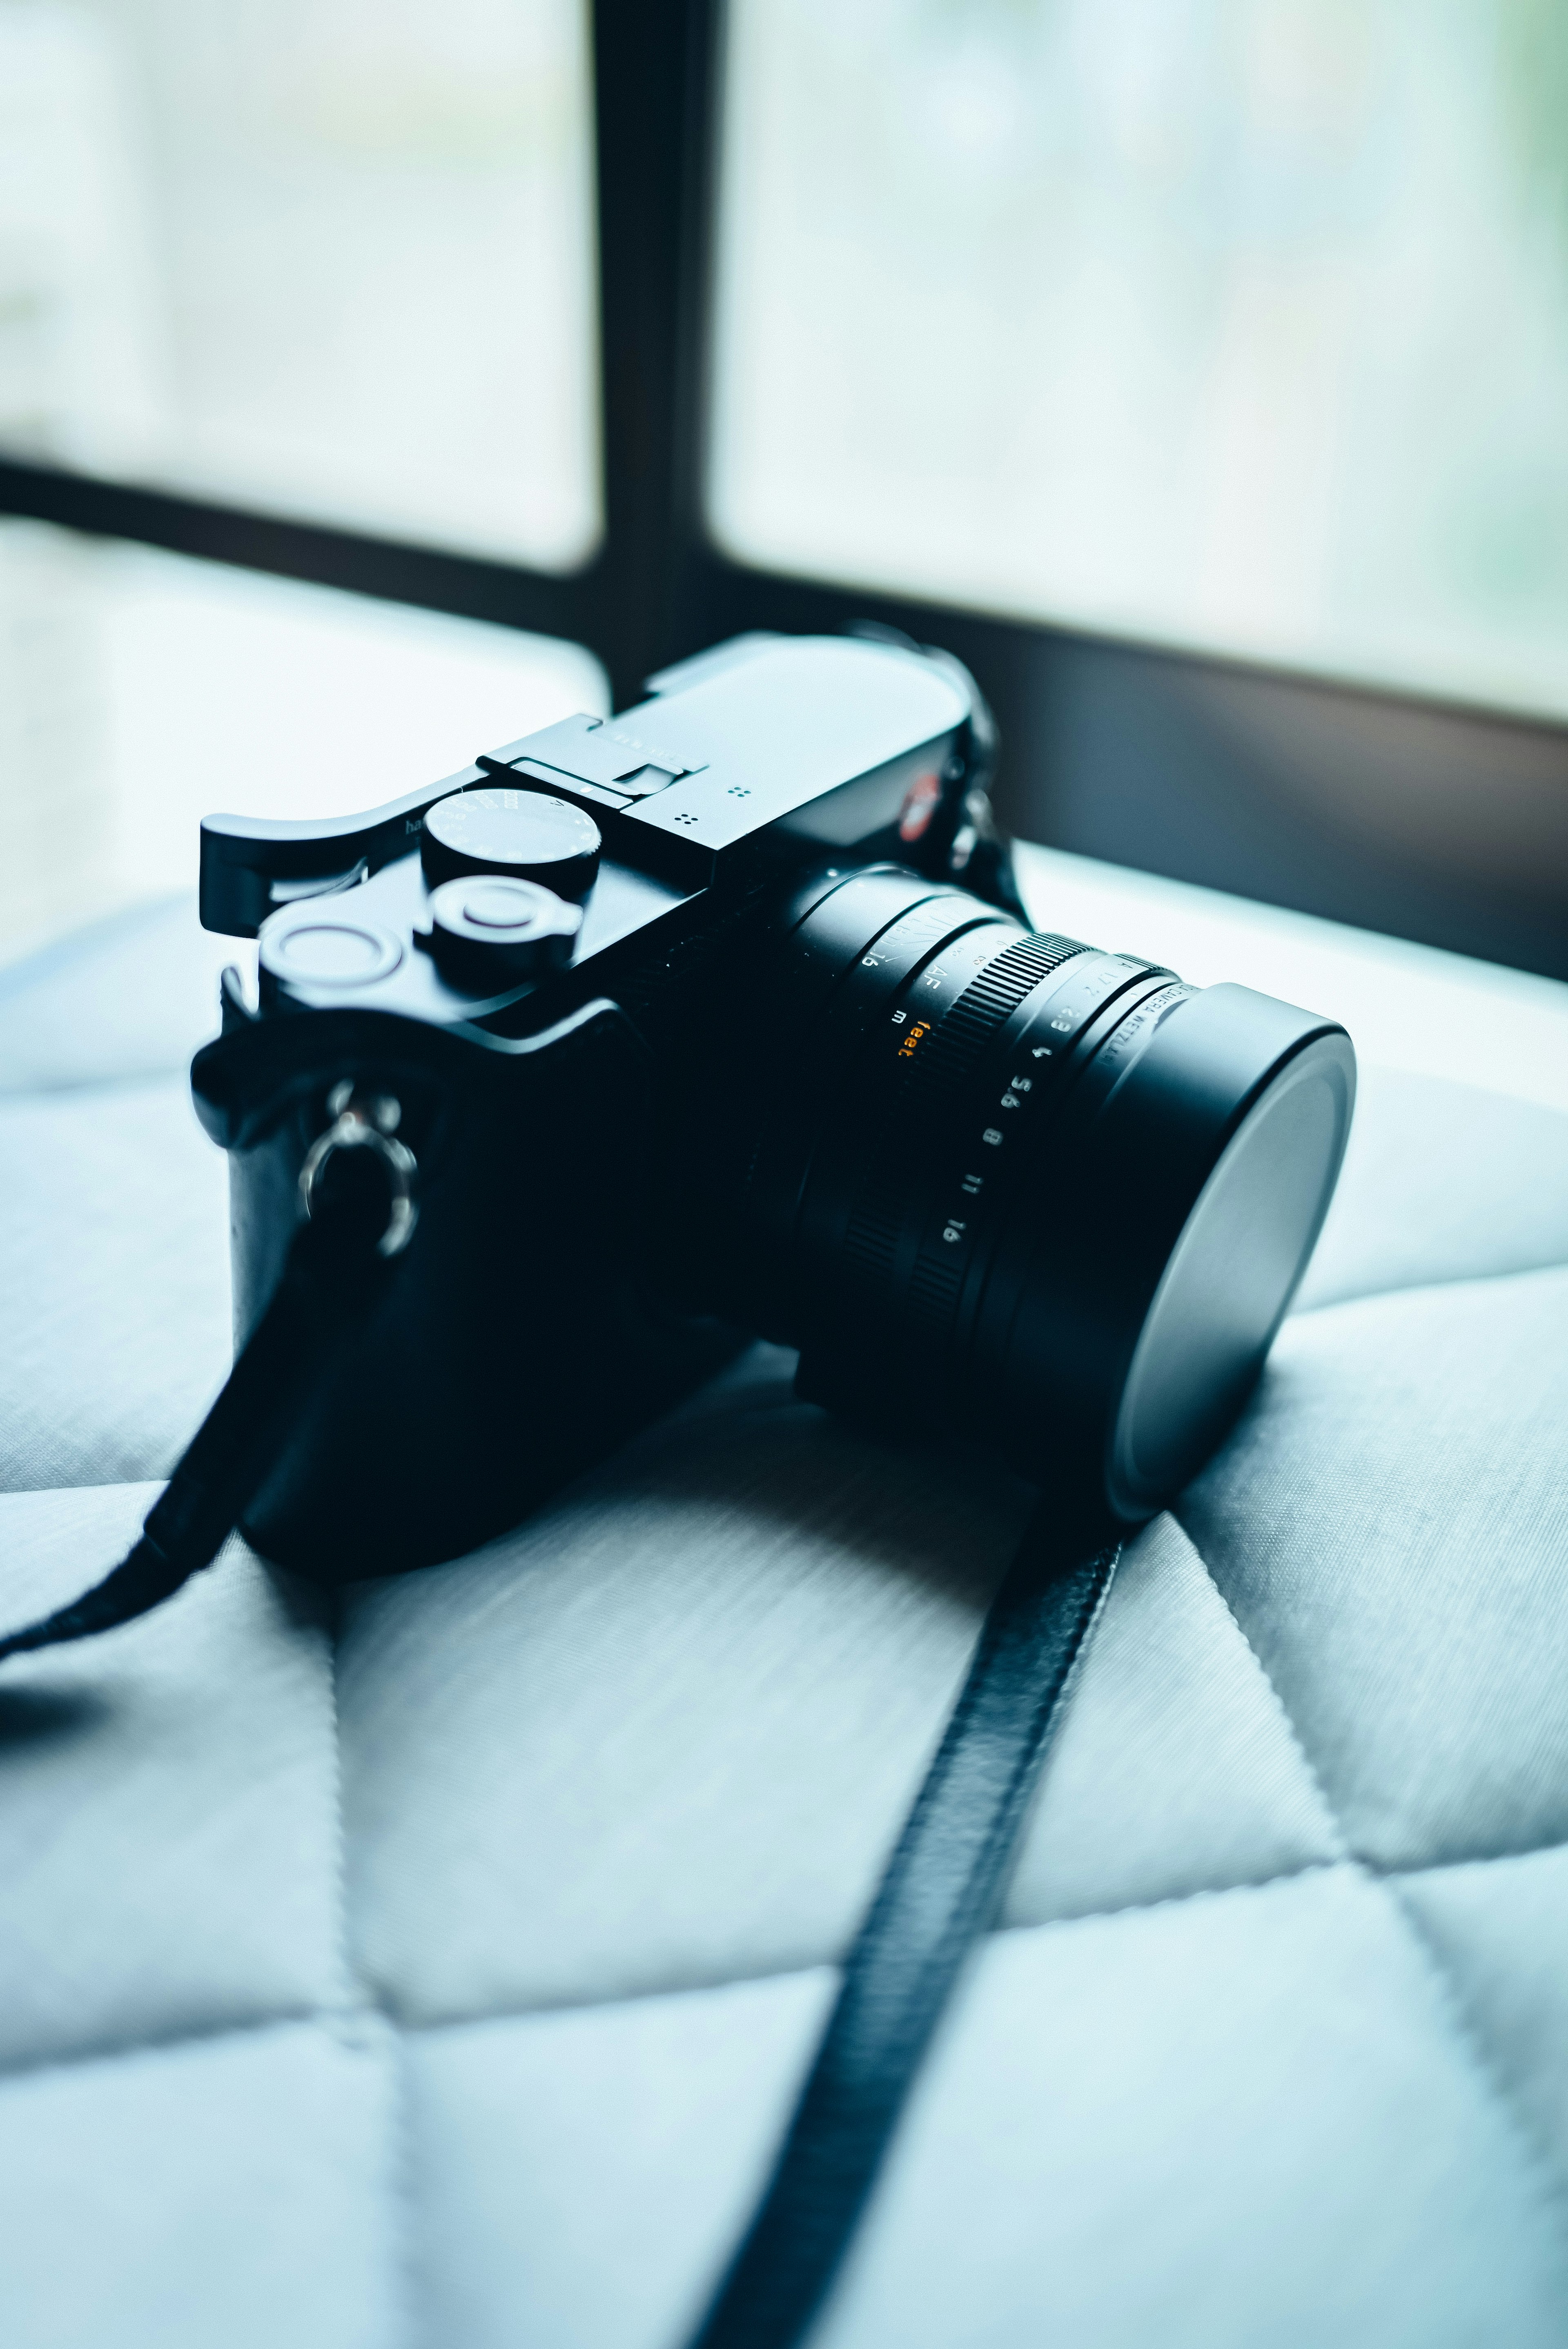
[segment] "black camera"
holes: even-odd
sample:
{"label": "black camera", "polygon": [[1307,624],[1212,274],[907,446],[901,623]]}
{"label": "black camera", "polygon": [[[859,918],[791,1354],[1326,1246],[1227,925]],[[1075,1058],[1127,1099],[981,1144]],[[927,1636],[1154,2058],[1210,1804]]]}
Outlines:
{"label": "black camera", "polygon": [[259,938],[258,1000],[225,974],[222,1033],[192,1065],[198,1114],[231,1156],[236,1323],[242,1339],[258,1319],[318,1186],[366,1170],[386,1186],[386,1250],[408,1246],[372,1320],[277,1462],[244,1526],[263,1554],[328,1580],[454,1557],[505,1526],[758,1333],[799,1350],[802,1394],[906,1442],[968,1438],[1027,1478],[1134,1524],[1181,1487],[1241,1409],[1312,1248],[1336,1181],[1353,1110],[1355,1056],[1340,1027],[1234,984],[1198,989],[1141,957],[1030,930],[985,799],[994,730],[962,668],[892,640],[746,637],[655,678],[648,701],[613,721],[574,717],[508,746],[433,787],[356,818],[282,823],[215,816],[202,826],[201,918],[207,928]]}

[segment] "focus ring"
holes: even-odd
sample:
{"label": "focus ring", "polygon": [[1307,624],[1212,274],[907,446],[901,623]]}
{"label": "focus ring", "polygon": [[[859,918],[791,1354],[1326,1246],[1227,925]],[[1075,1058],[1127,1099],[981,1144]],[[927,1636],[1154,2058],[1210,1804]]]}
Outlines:
{"label": "focus ring", "polygon": [[942,1021],[931,1042],[933,1051],[940,1045],[945,1048],[943,1057],[965,1053],[998,1029],[1040,981],[1071,957],[1089,950],[1082,943],[1053,933],[1026,936],[1006,947],[975,979]]}
{"label": "focus ring", "polygon": [[945,1094],[954,1092],[969,1072],[975,1054],[1005,1025],[1026,997],[1047,978],[1073,957],[1089,951],[1082,943],[1057,934],[1036,934],[1014,941],[980,972],[936,1026],[912,1063],[903,1098],[849,1223],[844,1241],[848,1256],[872,1276],[890,1272],[916,1175],[913,1125],[923,1123]]}

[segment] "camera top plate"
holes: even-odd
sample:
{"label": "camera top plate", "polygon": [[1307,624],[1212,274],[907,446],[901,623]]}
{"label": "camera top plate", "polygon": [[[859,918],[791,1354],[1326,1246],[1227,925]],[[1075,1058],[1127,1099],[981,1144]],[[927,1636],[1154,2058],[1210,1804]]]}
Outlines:
{"label": "camera top plate", "polygon": [[248,937],[284,905],[350,889],[418,848],[425,814],[440,799],[510,777],[582,805],[602,828],[606,859],[685,896],[710,885],[726,862],[766,834],[780,861],[804,860],[819,849],[853,850],[895,822],[911,789],[939,778],[971,715],[964,690],[944,668],[899,647],[852,639],[749,637],[662,675],[653,698],[613,721],[577,716],[511,743],[442,781],[360,814],[284,822],[214,813],[201,824],[201,920],[207,929]]}

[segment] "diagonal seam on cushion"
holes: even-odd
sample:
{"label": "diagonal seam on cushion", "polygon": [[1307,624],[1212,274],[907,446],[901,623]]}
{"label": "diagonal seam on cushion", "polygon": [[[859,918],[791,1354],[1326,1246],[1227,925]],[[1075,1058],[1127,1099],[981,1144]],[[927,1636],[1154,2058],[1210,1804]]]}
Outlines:
{"label": "diagonal seam on cushion", "polygon": [[1181,1526],[1166,1512],[1140,1532],[1123,1558],[1082,1685],[1055,1739],[1036,1815],[1020,1847],[1003,1912],[1007,1924],[1031,1923],[1226,1883],[1250,1883],[1339,1854],[1334,1820],[1306,1767],[1271,1685]]}
{"label": "diagonal seam on cushion", "polygon": [[390,2249],[391,2273],[388,2279],[388,2299],[399,2316],[398,2338],[412,2343],[426,2337],[428,2329],[421,2321],[418,2281],[418,2209],[416,2182],[418,2171],[413,2106],[404,2027],[380,2009],[387,2025],[391,2060],[391,2094],[387,2119],[389,2142],[384,2171],[388,2203],[387,2237]]}
{"label": "diagonal seam on cushion", "polygon": [[1305,1743],[1297,1725],[1262,1656],[1210,1568],[1196,1539],[1178,1511],[1173,1513],[1208,1580],[1257,1668],[1287,1736],[1301,1763],[1328,1823],[1339,1857],[1355,1857],[1338,1812],[1315,1760]]}
{"label": "diagonal seam on cushion", "polygon": [[1511,2123],[1518,2144],[1560,2220],[1568,2222],[1568,2182],[1553,2148],[1518,2091],[1494,2044],[1484,2032],[1448,1957],[1411,1902],[1406,1899],[1398,1878],[1366,1871],[1382,1889],[1422,1959],[1453,2032],[1455,2043],[1467,2056]]}
{"label": "diagonal seam on cushion", "polygon": [[387,2207],[386,2238],[388,2248],[387,2302],[397,2314],[398,2337],[412,2341],[420,2336],[414,2284],[415,2240],[414,2153],[411,2101],[400,2025],[358,1975],[354,1964],[349,1917],[346,1815],[339,1689],[341,1602],[335,1595],[326,1621],[333,1816],[333,1882],[335,1910],[335,1962],[340,2002],[337,2012],[350,2028],[372,2019],[387,2031],[389,2057],[389,2097],[385,2125],[388,2140],[381,2173]]}
{"label": "diagonal seam on cushion", "polygon": [[348,2033],[386,2022],[396,2032],[405,2028],[369,2005],[344,2008],[318,2003],[304,2002],[242,2020],[145,2033],[120,2042],[83,2046],[35,2057],[24,2056],[0,2065],[0,2095],[13,2084],[154,2056],[175,2055],[185,2050],[255,2040],[307,2023],[333,2025]]}
{"label": "diagonal seam on cushion", "polygon": [[[202,2045],[253,2038],[307,2021],[335,2024],[349,2033],[384,2024],[397,2042],[470,2028],[478,2024],[634,2006],[661,1999],[696,1997],[820,1971],[833,1961],[820,1959],[799,1966],[710,1981],[669,1983],[659,1988],[596,1999],[490,2004],[461,2015],[416,2023],[400,2018],[371,1992],[347,2004],[305,2003],[240,2022],[170,2032],[0,2064],[0,2094],[8,2083]],[[997,1936],[1071,1932],[1078,1929],[1201,1903],[1245,1898],[1340,1868],[1381,1885],[1385,1875],[1377,1866],[1351,1854],[1341,1859],[1314,1860],[1247,1881],[1206,1886],[1046,1920],[995,1927]],[[1568,1848],[1568,1843],[1552,1842],[1528,1849],[1475,1856],[1461,1864],[1468,1868],[1509,1864]],[[1455,1864],[1446,1859],[1389,1871],[1403,1882],[1451,1873]]]}
{"label": "diagonal seam on cushion", "polygon": [[1568,2186],[1552,2147],[1539,2133],[1532,2115],[1524,2106],[1446,1959],[1390,1878],[1354,1850],[1324,1780],[1277,1686],[1194,1540],[1191,1546],[1271,1688],[1294,1743],[1331,1819],[1342,1851],[1369,1883],[1378,1886],[1403,1927],[1430,1978],[1460,2059],[1469,2063],[1515,2137],[1529,2173],[1534,2174],[1551,2208],[1568,2212]]}
{"label": "diagonal seam on cushion", "polygon": [[1368,1299],[1291,1323],[1233,1437],[1181,1496],[1181,1512],[1274,1672],[1330,1783],[1358,1853],[1386,1866],[1552,1841],[1568,1836],[1568,1719],[1562,1703],[1563,1662],[1568,1658],[1568,1524],[1563,1509],[1563,1428],[1568,1409],[1568,1270],[1556,1268]]}
{"label": "diagonal seam on cushion", "polygon": [[345,2008],[373,2006],[375,2002],[367,1989],[357,1979],[353,1963],[348,1913],[346,1830],[339,1690],[339,1652],[341,1606],[334,1596],[326,1626],[327,1668],[331,1749],[332,1859],[335,1961],[340,2000]]}
{"label": "diagonal seam on cushion", "polygon": [[[377,2006],[406,2040],[469,2029],[482,2023],[582,2013],[673,1998],[699,1997],[838,1968],[839,1959],[828,1956],[789,1966],[664,1982],[655,1987],[574,2000],[552,1997],[520,2001],[494,2000],[466,2012],[416,2020],[397,2016],[390,2004]],[[1376,1865],[1348,1852],[1339,1858],[1308,1860],[1254,1878],[1215,1883],[1043,1919],[1009,1920],[990,1929],[995,1938],[1062,1931],[1258,1893],[1341,1868],[1380,1884],[1383,1871]],[[1452,1871],[1447,1859],[1397,1871],[1402,1879],[1412,1880]],[[1537,1854],[1511,1851],[1477,1857],[1463,1864],[1471,1867],[1511,1863]],[[1568,1851],[1568,1843],[1539,1846],[1539,1852]],[[0,2086],[6,2075],[0,2068]]]}

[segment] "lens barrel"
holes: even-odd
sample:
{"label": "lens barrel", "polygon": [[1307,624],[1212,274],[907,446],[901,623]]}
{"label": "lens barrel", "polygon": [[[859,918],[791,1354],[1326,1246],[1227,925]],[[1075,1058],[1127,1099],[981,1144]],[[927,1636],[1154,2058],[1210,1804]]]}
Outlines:
{"label": "lens barrel", "polygon": [[801,1349],[800,1392],[854,1417],[908,1433],[961,1431],[996,1449],[1017,1472],[1138,1523],[1187,1483],[1243,1404],[1315,1240],[1339,1169],[1354,1102],[1355,1056],[1342,1028],[1239,986],[1192,988],[1161,966],[1050,934],[1031,935],[983,902],[895,868],[873,868],[819,888],[791,909],[786,939],[747,1022],[753,1078],[732,1255],[734,1305],[766,1332]]}

